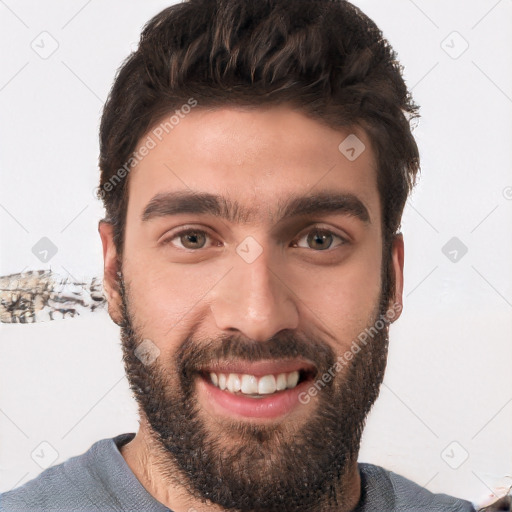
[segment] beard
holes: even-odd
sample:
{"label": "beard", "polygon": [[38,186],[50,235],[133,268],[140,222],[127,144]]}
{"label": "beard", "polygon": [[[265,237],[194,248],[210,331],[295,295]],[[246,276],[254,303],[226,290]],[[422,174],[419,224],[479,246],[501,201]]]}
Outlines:
{"label": "beard", "polygon": [[[139,407],[151,429],[150,435],[158,455],[156,469],[165,481],[185,488],[190,495],[205,502],[209,501],[227,510],[265,512],[326,511],[335,510],[348,498],[347,479],[354,469],[367,416],[378,396],[386,367],[388,344],[388,323],[371,336],[349,362],[345,361],[342,370],[335,372],[337,357],[330,345],[321,339],[305,332],[284,330],[264,342],[256,342],[242,336],[222,334],[214,339],[201,339],[191,331],[184,338],[170,361],[158,359],[146,365],[137,357],[136,349],[145,339],[130,308],[129,294],[121,277],[120,283],[123,311],[121,334],[124,363],[128,380]],[[330,370],[335,376],[321,388],[313,399],[310,417],[300,422],[283,420],[268,424],[257,424],[235,419],[215,422],[201,410],[196,397],[196,385],[200,368],[218,360],[238,360],[253,362],[261,360],[292,359],[297,357],[306,358],[316,365],[315,382]],[[389,293],[386,285],[367,322],[367,329],[373,328],[379,318],[383,319]]]}

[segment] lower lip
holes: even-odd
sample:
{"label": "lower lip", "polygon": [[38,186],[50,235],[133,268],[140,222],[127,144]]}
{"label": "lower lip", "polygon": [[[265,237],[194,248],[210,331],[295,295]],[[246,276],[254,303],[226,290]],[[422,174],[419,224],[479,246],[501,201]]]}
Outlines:
{"label": "lower lip", "polygon": [[238,417],[261,418],[276,418],[290,413],[299,405],[305,405],[300,402],[299,398],[300,394],[306,390],[311,383],[307,380],[300,383],[294,388],[281,391],[263,398],[253,398],[246,396],[234,394],[228,391],[224,391],[217,387],[206,377],[200,376],[198,380],[199,393],[205,396],[205,403],[207,407],[213,409],[214,414],[220,414]]}

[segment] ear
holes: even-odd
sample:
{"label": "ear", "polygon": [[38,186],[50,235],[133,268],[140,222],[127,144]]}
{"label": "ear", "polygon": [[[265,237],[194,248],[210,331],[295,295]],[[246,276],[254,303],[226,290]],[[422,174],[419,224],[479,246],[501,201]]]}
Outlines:
{"label": "ear", "polygon": [[121,305],[122,301],[119,290],[118,273],[120,271],[117,254],[113,238],[113,224],[100,219],[98,227],[98,231],[100,235],[103,247],[104,271],[103,287],[108,303],[108,311],[111,318],[117,325],[121,325],[122,321]]}
{"label": "ear", "polygon": [[404,242],[402,233],[398,233],[393,237],[391,252],[392,250],[391,260],[391,264],[393,268],[394,284],[394,293],[390,300],[389,308],[388,310],[391,323],[395,321],[400,317],[403,307],[403,287],[404,281],[403,277],[404,261]]}

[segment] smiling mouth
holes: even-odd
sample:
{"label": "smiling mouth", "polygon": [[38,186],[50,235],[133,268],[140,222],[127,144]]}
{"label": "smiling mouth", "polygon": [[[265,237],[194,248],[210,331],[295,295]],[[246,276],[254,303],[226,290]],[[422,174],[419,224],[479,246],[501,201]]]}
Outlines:
{"label": "smiling mouth", "polygon": [[[287,371],[283,366],[284,371],[271,371],[270,367],[267,371],[264,364],[251,374],[248,366],[245,371],[237,371],[233,368],[231,371],[218,369],[210,369],[201,371],[201,376],[208,382],[220,390],[234,395],[243,397],[260,398],[270,397],[281,393],[285,391],[295,389],[299,384],[313,379],[316,372],[314,367],[310,365],[304,367],[300,367]],[[295,367],[299,366],[295,363]],[[289,364],[286,366],[293,366]]]}

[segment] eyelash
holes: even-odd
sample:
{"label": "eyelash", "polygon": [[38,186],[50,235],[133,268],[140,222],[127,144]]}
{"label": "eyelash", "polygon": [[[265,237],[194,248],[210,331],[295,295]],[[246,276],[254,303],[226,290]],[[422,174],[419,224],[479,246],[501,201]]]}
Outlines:
{"label": "eyelash", "polygon": [[[322,250],[314,251],[314,249],[309,248],[315,252],[328,252],[334,249],[334,248],[349,244],[349,240],[335,233],[329,229],[318,226],[312,226],[309,230],[293,240],[294,247],[298,247],[295,243],[302,239],[312,232],[316,231],[323,234],[329,234],[341,241],[338,245]],[[208,237],[212,238],[208,232],[202,229],[188,228],[177,232],[168,238],[167,238],[160,244],[165,245],[171,244],[173,240],[189,233],[198,233],[206,235]],[[204,247],[197,249],[178,248],[178,249],[191,251],[195,252],[208,249],[210,247]],[[304,246],[299,248],[305,248]]]}

